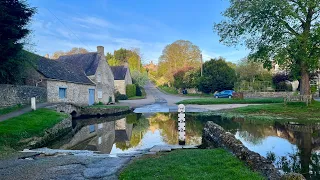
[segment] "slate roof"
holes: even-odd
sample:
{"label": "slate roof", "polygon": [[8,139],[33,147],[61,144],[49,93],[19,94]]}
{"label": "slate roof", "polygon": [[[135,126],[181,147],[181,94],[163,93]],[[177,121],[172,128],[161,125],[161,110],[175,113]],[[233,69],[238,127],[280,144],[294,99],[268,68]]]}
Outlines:
{"label": "slate roof", "polygon": [[112,66],[110,67],[112,71],[114,76],[114,80],[124,80],[127,72],[127,67],[123,66]]}
{"label": "slate roof", "polygon": [[86,75],[83,70],[79,68],[76,66],[72,66],[69,64],[61,62],[55,60],[51,60],[43,57],[44,58],[39,59],[38,63],[37,64],[37,70],[47,78],[49,79],[53,79],[71,82],[77,83],[88,84],[94,84]]}
{"label": "slate roof", "polygon": [[91,53],[82,54],[78,54],[70,55],[60,56],[57,60],[61,62],[68,63],[74,66],[78,66],[83,69],[86,75],[89,76],[94,75],[96,72],[97,68],[99,64],[100,59],[100,55],[96,52],[89,52]]}
{"label": "slate roof", "polygon": [[114,142],[124,142],[129,140],[126,130],[115,130],[115,138]]}

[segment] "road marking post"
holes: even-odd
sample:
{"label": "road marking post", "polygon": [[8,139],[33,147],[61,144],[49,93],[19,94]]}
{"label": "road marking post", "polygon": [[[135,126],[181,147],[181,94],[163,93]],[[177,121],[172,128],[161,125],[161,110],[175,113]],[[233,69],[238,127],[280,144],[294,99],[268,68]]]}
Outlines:
{"label": "road marking post", "polygon": [[33,97],[31,99],[31,108],[32,110],[36,110],[36,99],[37,98]]}
{"label": "road marking post", "polygon": [[179,137],[178,135],[179,145],[185,145],[185,128],[186,130],[185,123],[185,106],[183,104],[179,104],[178,107],[178,129]]}

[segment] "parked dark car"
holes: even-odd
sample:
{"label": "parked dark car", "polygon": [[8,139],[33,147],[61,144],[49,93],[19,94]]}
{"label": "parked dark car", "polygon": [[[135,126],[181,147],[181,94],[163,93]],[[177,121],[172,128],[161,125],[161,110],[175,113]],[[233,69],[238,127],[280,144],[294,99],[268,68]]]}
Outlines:
{"label": "parked dark car", "polygon": [[231,90],[226,90],[222,91],[213,95],[215,96],[213,97],[218,98],[232,98],[233,94],[235,91]]}

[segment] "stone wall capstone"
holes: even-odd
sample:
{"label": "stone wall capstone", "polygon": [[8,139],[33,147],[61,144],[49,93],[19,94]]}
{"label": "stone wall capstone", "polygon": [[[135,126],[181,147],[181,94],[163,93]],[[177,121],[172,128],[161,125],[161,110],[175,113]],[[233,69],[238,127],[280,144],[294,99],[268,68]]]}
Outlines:
{"label": "stone wall capstone", "polygon": [[285,97],[289,95],[293,95],[295,93],[293,92],[243,92],[244,98],[278,98]]}
{"label": "stone wall capstone", "polygon": [[40,87],[30,86],[20,85],[0,84],[0,107],[7,107],[19,104],[30,104],[31,98],[32,97],[36,97],[36,101],[39,102],[46,102],[47,100],[47,92],[46,88]]}
{"label": "stone wall capstone", "polygon": [[230,133],[225,131],[222,127],[216,124],[209,120],[206,124],[203,130],[202,141],[202,146],[205,148],[215,148],[220,147],[226,149],[232,153],[238,158],[246,163],[251,169],[260,173],[266,177],[267,179],[272,180],[280,179],[282,177],[278,171],[274,166],[271,161],[268,160],[257,153],[250,150],[242,144],[242,142],[235,138],[235,136]]}

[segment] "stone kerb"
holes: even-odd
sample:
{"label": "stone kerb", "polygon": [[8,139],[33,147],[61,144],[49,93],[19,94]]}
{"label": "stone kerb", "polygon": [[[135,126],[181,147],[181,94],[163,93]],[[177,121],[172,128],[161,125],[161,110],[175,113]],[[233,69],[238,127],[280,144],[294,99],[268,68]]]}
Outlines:
{"label": "stone kerb", "polygon": [[242,142],[235,138],[235,136],[230,133],[225,131],[222,127],[210,121],[206,123],[206,124],[203,130],[202,141],[202,146],[205,148],[215,148],[220,147],[230,151],[239,159],[245,162],[251,169],[260,173],[268,179],[273,180],[280,179],[281,175],[277,169],[274,166],[271,161],[268,160],[262,156],[250,150],[242,144]]}

